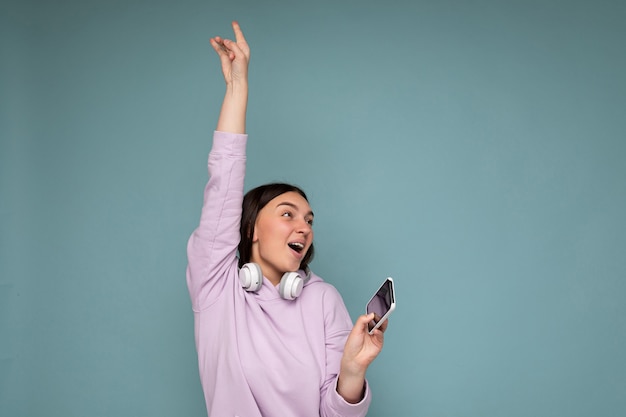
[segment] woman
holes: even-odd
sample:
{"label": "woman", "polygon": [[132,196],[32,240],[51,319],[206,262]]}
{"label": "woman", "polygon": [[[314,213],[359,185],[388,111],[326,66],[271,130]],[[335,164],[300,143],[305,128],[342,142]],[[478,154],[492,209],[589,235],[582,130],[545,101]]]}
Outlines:
{"label": "woman", "polygon": [[303,191],[287,184],[272,184],[256,188],[243,196],[247,136],[245,126],[248,91],[248,68],[250,49],[238,24],[233,22],[235,41],[216,37],[210,40],[219,57],[227,86],[208,162],[210,179],[206,187],[200,224],[189,239],[187,281],[194,312],[195,334],[201,380],[209,415],[217,417],[295,416],[365,416],[372,398],[365,377],[366,369],[383,348],[383,329],[368,335],[367,325],[373,316],[360,316],[353,327],[344,303],[335,288],[307,269],[313,252],[313,212]]}

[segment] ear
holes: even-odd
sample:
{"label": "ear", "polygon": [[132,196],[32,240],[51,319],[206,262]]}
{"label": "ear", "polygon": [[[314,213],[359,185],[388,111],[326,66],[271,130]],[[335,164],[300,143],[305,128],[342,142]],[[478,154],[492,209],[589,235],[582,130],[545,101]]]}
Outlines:
{"label": "ear", "polygon": [[252,234],[251,238],[251,242],[254,243],[258,242],[258,238],[256,230],[256,224],[253,228],[252,233],[248,233],[248,235]]}

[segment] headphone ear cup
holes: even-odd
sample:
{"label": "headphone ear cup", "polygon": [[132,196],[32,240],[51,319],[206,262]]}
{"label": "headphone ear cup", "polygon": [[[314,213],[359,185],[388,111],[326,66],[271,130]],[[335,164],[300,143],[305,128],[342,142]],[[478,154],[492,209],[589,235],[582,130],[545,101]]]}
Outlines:
{"label": "headphone ear cup", "polygon": [[303,288],[304,282],[303,280],[297,272],[287,272],[282,276],[279,286],[279,293],[282,298],[289,300],[293,300],[298,297],[301,293]]}
{"label": "headphone ear cup", "polygon": [[255,263],[248,263],[243,265],[239,272],[239,277],[242,287],[247,291],[251,292],[255,292],[259,290],[262,286],[263,281],[263,277],[261,269],[259,265]]}

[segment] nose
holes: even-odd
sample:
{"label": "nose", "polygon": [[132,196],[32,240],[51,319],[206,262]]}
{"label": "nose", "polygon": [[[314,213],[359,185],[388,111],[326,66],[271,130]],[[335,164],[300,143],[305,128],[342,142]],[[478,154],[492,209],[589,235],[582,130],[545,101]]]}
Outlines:
{"label": "nose", "polygon": [[307,235],[312,232],[312,227],[310,223],[305,219],[301,219],[298,223],[297,227],[297,231],[300,233]]}

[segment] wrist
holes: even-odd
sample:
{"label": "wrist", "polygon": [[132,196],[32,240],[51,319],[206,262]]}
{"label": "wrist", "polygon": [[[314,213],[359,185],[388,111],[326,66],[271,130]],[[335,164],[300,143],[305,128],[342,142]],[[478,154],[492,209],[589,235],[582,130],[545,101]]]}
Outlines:
{"label": "wrist", "polygon": [[363,400],[365,393],[365,377],[355,377],[343,374],[341,371],[338,377],[336,389],[338,394],[348,403],[355,404]]}
{"label": "wrist", "polygon": [[239,94],[243,94],[247,95],[248,91],[248,81],[246,80],[235,80],[228,82],[226,85],[226,94],[235,95]]}
{"label": "wrist", "polygon": [[363,365],[353,360],[347,360],[344,357],[341,363],[340,368],[341,373],[347,376],[354,377],[359,377],[364,378],[366,374],[367,369],[367,365]]}
{"label": "wrist", "polygon": [[248,95],[247,82],[238,81],[227,84],[223,102],[217,126],[217,130],[226,132],[237,133],[246,133],[245,125]]}

